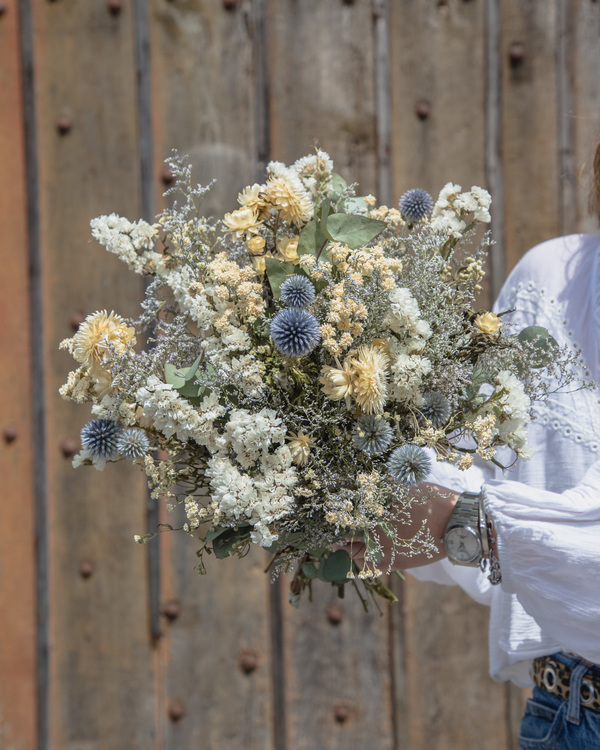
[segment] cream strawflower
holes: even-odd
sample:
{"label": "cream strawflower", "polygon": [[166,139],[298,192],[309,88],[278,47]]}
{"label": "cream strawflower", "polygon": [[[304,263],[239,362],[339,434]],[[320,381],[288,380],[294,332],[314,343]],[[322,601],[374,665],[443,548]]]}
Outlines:
{"label": "cream strawflower", "polygon": [[257,211],[260,214],[265,210],[265,203],[262,194],[265,186],[254,183],[252,186],[245,187],[242,192],[238,194],[238,201],[242,207]]}
{"label": "cream strawflower", "polygon": [[338,365],[337,369],[330,366],[323,366],[320,381],[322,385],[322,390],[325,395],[332,400],[340,400],[345,399],[348,407],[350,406],[353,387],[352,385],[353,377],[351,360],[347,357],[342,366]]}
{"label": "cream strawflower", "polygon": [[304,465],[307,463],[311,446],[314,442],[313,438],[299,430],[297,433],[290,432],[288,448],[289,448],[293,462],[297,465]]}
{"label": "cream strawflower", "polygon": [[230,213],[226,213],[223,220],[225,227],[225,231],[234,233],[238,239],[249,233],[255,232],[258,228],[259,222],[258,214],[255,209],[247,208],[240,208]]}
{"label": "cream strawflower", "polygon": [[295,265],[299,260],[299,256],[297,252],[299,237],[300,236],[297,235],[293,236],[287,236],[282,238],[278,241],[277,248],[279,252],[283,257],[284,261]]}
{"label": "cream strawflower", "polygon": [[285,173],[268,180],[264,196],[266,202],[270,203],[280,214],[284,221],[301,226],[311,219],[314,207],[310,196],[304,187],[299,177],[291,171],[286,171]]}
{"label": "cream strawflower", "polygon": [[365,346],[360,348],[357,356],[352,359],[353,379],[353,395],[355,401],[365,414],[379,414],[383,412],[388,390],[387,385],[387,372],[388,358],[382,349],[369,346]]}
{"label": "cream strawflower", "polygon": [[483,334],[492,335],[499,334],[501,327],[501,320],[499,316],[491,312],[485,312],[487,313],[482,313],[476,316],[474,320],[474,324]]}
{"label": "cream strawflower", "polygon": [[113,347],[118,354],[122,354],[128,346],[135,343],[134,328],[127,326],[123,319],[112,311],[109,315],[103,310],[87,316],[73,338],[73,355],[76,360],[89,367],[101,364],[108,357]]}

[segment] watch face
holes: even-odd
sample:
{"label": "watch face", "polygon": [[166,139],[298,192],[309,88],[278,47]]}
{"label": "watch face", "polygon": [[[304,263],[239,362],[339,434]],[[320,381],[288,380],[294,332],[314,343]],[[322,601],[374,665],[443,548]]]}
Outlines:
{"label": "watch face", "polygon": [[446,533],[444,541],[448,557],[460,563],[468,563],[478,559],[481,553],[478,533],[470,527],[469,526],[452,528]]}

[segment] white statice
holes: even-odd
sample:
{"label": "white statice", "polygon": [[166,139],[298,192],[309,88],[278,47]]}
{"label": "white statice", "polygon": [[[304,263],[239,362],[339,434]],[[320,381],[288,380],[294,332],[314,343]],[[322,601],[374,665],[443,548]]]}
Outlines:
{"label": "white statice", "polygon": [[489,223],[491,220],[491,216],[489,211],[492,199],[488,191],[478,186],[473,186],[471,189],[471,195],[473,195],[477,201],[478,207],[474,210],[473,215],[474,220],[485,223]]}
{"label": "white statice", "polygon": [[190,439],[214,452],[223,446],[214,427],[214,420],[225,414],[225,407],[219,404],[217,393],[211,393],[203,399],[199,406],[194,406],[186,399],[180,396],[171,384],[164,383],[153,375],[148,378],[147,384],[136,392],[136,399],[141,404],[143,416],[152,420],[153,426],[168,438],[175,435],[183,444]]}
{"label": "white statice", "polygon": [[251,534],[252,541],[266,548],[277,541],[278,535],[269,528],[271,524],[289,514],[295,505],[292,490],[298,480],[296,470],[292,465],[291,454],[285,445],[276,450],[275,465],[269,465],[269,459],[264,463],[260,470],[251,476],[247,473],[239,470],[225,454],[218,454],[208,461],[206,475],[210,480],[212,498],[218,505],[219,510],[227,521],[233,525],[246,521],[253,526]]}
{"label": "white statice", "polygon": [[158,265],[164,257],[152,249],[157,236],[157,229],[143,220],[132,222],[113,213],[109,215],[104,215],[91,220],[92,236],[110,252],[118,256],[133,271],[139,274],[144,273],[149,264]]}
{"label": "white statice", "polygon": [[103,471],[106,465],[108,459],[92,453],[89,449],[82,448],[81,451],[73,456],[72,463],[73,468],[76,468],[89,462],[93,465],[96,470]]}
{"label": "white statice", "polygon": [[461,192],[461,186],[449,182],[440,192],[432,213],[431,227],[450,236],[459,239],[467,226],[466,217],[470,217],[470,221],[489,223],[491,219],[489,211],[491,203],[491,196],[486,190],[474,185],[469,192]]}
{"label": "white statice", "polygon": [[322,150],[318,150],[315,154],[308,155],[300,158],[289,168],[298,174],[304,185],[309,191],[314,192],[317,188],[319,183],[322,183],[330,177],[333,172],[333,162],[328,153]]}
{"label": "white statice", "polygon": [[421,318],[418,303],[407,287],[396,287],[389,294],[390,305],[385,322],[391,330],[402,336],[404,345],[411,351],[420,351],[432,334],[429,323]]}
{"label": "white statice", "polygon": [[423,379],[432,371],[432,364],[430,360],[423,356],[402,352],[391,356],[389,390],[389,395],[392,400],[412,404],[417,407],[423,405]]}
{"label": "white statice", "polygon": [[495,380],[496,388],[496,392],[502,392],[498,402],[502,407],[504,413],[510,418],[519,419],[527,423],[530,419],[530,413],[531,403],[530,399],[525,392],[522,384],[517,377],[507,370],[503,370],[497,374]]}
{"label": "white statice", "polygon": [[236,459],[241,466],[247,469],[254,465],[260,458],[268,452],[272,445],[280,445],[284,443],[287,430],[283,421],[273,409],[264,409],[256,413],[241,409],[236,409],[231,411],[224,433],[228,444],[235,454]]}
{"label": "white statice", "polygon": [[279,161],[272,161],[267,164],[266,171],[268,177],[279,177],[284,176],[290,170],[285,164]]}
{"label": "white statice", "polygon": [[185,265],[171,271],[160,265],[157,269],[157,273],[172,291],[173,295],[179,306],[201,330],[211,327],[215,316],[215,310],[211,300],[209,300],[209,294],[212,288],[199,285],[191,269]]}

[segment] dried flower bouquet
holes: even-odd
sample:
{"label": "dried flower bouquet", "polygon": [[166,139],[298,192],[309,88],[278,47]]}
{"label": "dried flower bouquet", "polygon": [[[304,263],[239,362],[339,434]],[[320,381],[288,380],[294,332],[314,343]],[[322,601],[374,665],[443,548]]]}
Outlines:
{"label": "dried flower bouquet", "polygon": [[[202,216],[201,203],[207,188],[192,186],[191,170],[177,154],[168,162],[177,182],[168,192],[174,200],[154,225],[110,215],[91,221],[93,237],[149,281],[139,320],[129,321],[111,311],[90,314],[73,337],[62,344],[80,364],[60,391],[64,398],[91,405],[94,418],[81,430],[82,449],[73,462],[103,468],[108,461],[131,460],[145,471],[153,496],[165,498],[170,509],[182,503],[187,517],[182,529],[199,542],[199,571],[204,572],[203,553],[243,556],[253,543],[272,551],[272,572],[294,570],[292,600],[316,578],[341,586],[349,581],[392,598],[380,578],[396,557],[435,549],[425,527],[406,539],[401,530],[411,519],[409,488],[427,478],[433,460],[449,461],[466,470],[474,460],[498,461],[501,450],[523,460],[529,456],[526,428],[533,400],[543,398],[551,381],[558,387],[573,379],[578,355],[559,350],[543,328],[512,332],[499,315],[475,310],[489,238],[473,243],[478,225],[489,222],[490,197],[485,190],[446,184],[436,202],[422,189],[405,193],[397,209],[377,205],[374,196],[359,197],[335,171],[329,155],[320,150],[289,165],[270,162],[264,183],[247,186],[239,195],[240,207],[215,222]],[[366,542],[365,566],[360,570],[338,543],[356,537]],[[381,539],[389,538],[393,556],[382,560]],[[144,350],[136,349],[136,334],[149,342]],[[135,538],[147,542],[155,532]]]}

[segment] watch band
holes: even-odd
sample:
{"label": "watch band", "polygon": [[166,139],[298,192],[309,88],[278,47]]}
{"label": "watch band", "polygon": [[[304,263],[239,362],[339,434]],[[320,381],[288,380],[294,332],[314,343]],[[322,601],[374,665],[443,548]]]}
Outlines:
{"label": "watch band", "polygon": [[[474,567],[480,566],[484,555],[483,536],[481,522],[482,506],[481,493],[463,492],[458,498],[445,530],[443,540],[448,558],[452,564]],[[470,540],[478,545],[478,553],[472,554],[468,560],[460,559],[453,554],[453,546],[450,537],[457,535],[462,528]]]}

